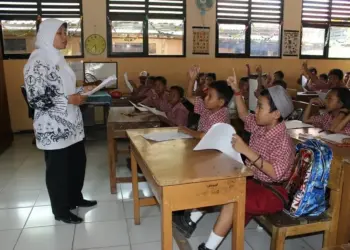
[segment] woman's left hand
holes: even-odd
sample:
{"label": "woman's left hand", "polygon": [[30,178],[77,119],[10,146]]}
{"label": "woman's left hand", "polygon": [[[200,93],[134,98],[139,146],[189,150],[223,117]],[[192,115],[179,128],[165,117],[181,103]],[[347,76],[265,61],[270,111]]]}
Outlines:
{"label": "woman's left hand", "polygon": [[242,154],[246,154],[244,153],[247,152],[248,146],[243,140],[241,137],[235,134],[236,135],[233,135],[231,143],[232,143],[232,147],[238,152]]}
{"label": "woman's left hand", "polygon": [[94,89],[95,87],[96,89],[96,85],[91,85],[87,86],[84,86],[83,89],[83,93],[89,92],[90,91]]}

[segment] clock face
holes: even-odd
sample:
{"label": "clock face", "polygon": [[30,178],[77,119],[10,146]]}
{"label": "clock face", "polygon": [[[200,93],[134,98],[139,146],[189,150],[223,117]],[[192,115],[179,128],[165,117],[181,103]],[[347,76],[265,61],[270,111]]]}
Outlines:
{"label": "clock face", "polygon": [[97,34],[93,34],[86,38],[85,43],[85,47],[88,53],[92,54],[93,55],[99,55],[103,53],[105,51],[106,47],[106,43],[105,39],[101,36]]}

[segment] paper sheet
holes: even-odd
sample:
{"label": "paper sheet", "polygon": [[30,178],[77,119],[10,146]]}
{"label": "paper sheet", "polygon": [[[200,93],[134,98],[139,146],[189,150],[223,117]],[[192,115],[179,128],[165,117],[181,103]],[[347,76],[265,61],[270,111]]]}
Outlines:
{"label": "paper sheet", "polygon": [[111,76],[106,79],[100,84],[97,87],[90,91],[82,94],[82,95],[86,95],[89,96],[95,93],[103,88],[104,88],[110,85],[115,83],[115,80],[118,78],[114,75]]}
{"label": "paper sheet", "polygon": [[150,140],[159,142],[172,140],[183,139],[188,139],[192,138],[191,136],[180,132],[174,131],[176,132],[156,132],[143,135],[144,138]]}
{"label": "paper sheet", "polygon": [[142,112],[146,112],[149,110],[147,108],[141,107],[130,101],[129,101],[136,109]]}
{"label": "paper sheet", "polygon": [[201,140],[194,149],[195,151],[212,149],[213,150],[217,150],[229,156],[238,162],[243,163],[240,153],[239,153],[233,149],[231,141],[232,141],[232,136],[237,133],[231,125],[222,123],[214,124]]}
{"label": "paper sheet", "polygon": [[255,91],[257,90],[258,86],[258,80],[256,79],[249,79],[249,110],[254,111],[255,111],[257,104],[257,99],[255,95]]}
{"label": "paper sheet", "polygon": [[124,74],[124,80],[126,85],[130,91],[131,92],[133,92],[133,87],[129,81],[128,79],[128,75],[126,71]]}
{"label": "paper sheet", "polygon": [[138,105],[146,109],[150,112],[158,116],[162,116],[166,118],[168,117],[166,115],[165,112],[160,111],[155,108],[152,108],[142,104],[143,103],[139,103]]}
{"label": "paper sheet", "polygon": [[308,82],[308,80],[303,74],[302,76],[301,83],[304,90],[307,91],[306,88],[305,88]]}
{"label": "paper sheet", "polygon": [[287,129],[291,129],[304,128],[308,128],[315,127],[309,124],[303,123],[302,121],[296,120],[292,120],[290,121],[286,121],[285,124]]}
{"label": "paper sheet", "polygon": [[345,139],[350,138],[350,136],[342,134],[325,134],[318,136],[322,139],[323,139],[337,143],[341,144],[343,139]]}
{"label": "paper sheet", "polygon": [[319,96],[319,98],[323,100],[324,101],[326,99],[327,93],[319,91],[320,92],[317,92]]}

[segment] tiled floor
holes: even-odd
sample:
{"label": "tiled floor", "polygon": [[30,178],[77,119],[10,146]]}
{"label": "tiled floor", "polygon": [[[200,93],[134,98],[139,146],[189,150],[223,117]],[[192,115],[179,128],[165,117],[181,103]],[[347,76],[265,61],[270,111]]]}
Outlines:
{"label": "tiled floor", "polygon": [[[51,214],[50,203],[44,180],[45,168],[42,152],[31,145],[31,135],[20,135],[15,137],[14,146],[0,156],[0,250],[65,250],[78,249],[101,250],[160,250],[160,211],[157,206],[141,208],[141,225],[137,226],[133,224],[133,209],[131,184],[124,184],[118,185],[118,195],[109,194],[109,185],[107,165],[107,150],[105,141],[90,141],[86,143],[88,160],[85,185],[83,191],[86,199],[95,199],[99,201],[98,207],[90,209],[79,209],[74,212],[85,218],[85,223],[75,226],[56,222]],[[264,230],[257,228],[256,222],[252,222],[246,227],[245,240],[245,250],[269,250],[270,237]],[[207,239],[218,213],[213,213],[205,216],[200,222],[193,236],[189,241],[192,249],[196,250],[198,245]],[[306,237],[287,240],[285,249],[292,250],[321,250],[322,234]],[[150,196],[151,192],[148,187],[147,183],[140,183],[140,196]],[[117,165],[125,167],[120,169],[120,174],[127,175],[125,156],[120,158]],[[230,249],[230,234],[219,249],[225,250]],[[175,243],[173,249],[178,249]]]}

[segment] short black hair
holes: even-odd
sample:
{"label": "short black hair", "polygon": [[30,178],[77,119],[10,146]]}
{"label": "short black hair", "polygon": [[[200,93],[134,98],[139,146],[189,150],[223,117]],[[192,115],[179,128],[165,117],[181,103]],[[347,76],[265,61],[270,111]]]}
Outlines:
{"label": "short black hair", "polygon": [[281,71],[277,71],[273,74],[276,75],[281,79],[284,79],[284,73]]}
{"label": "short black hair", "polygon": [[239,81],[249,82],[249,77],[243,77],[239,79],[241,80]]}
{"label": "short black hair", "polygon": [[156,77],[152,76],[148,76],[147,79],[150,80],[155,81]]}
{"label": "short black hair", "polygon": [[170,87],[170,90],[174,90],[177,91],[181,99],[182,98],[184,97],[184,89],[182,87],[178,86],[174,86]]}
{"label": "short black hair", "polygon": [[339,99],[343,104],[342,108],[345,108],[350,109],[350,90],[348,88],[342,87],[335,87],[337,88],[333,88],[329,91],[335,92],[337,96]]}
{"label": "short black hair", "polygon": [[156,76],[158,77],[155,77],[154,81],[160,81],[165,87],[167,84],[167,79],[165,77],[161,76]]}
{"label": "short black hair", "polygon": [[342,70],[338,69],[333,69],[329,72],[328,76],[332,75],[337,76],[339,80],[343,80],[344,76],[344,74]]}
{"label": "short black hair", "polygon": [[209,88],[211,88],[215,89],[217,93],[219,98],[224,100],[225,102],[224,106],[225,105],[226,107],[231,100],[233,96],[233,90],[228,86],[227,81],[221,80],[217,81],[215,81],[209,84]]}
{"label": "short black hair", "polygon": [[213,78],[214,81],[216,81],[216,74],[214,73],[209,73],[208,72],[207,77],[209,77]]}
{"label": "short black hair", "polygon": [[316,68],[314,67],[310,67],[308,70],[309,72],[315,74],[316,76],[318,72]]}
{"label": "short black hair", "polygon": [[202,77],[207,75],[203,72],[200,72],[198,75],[198,80],[201,76]]}
{"label": "short black hair", "polygon": [[[261,91],[260,96],[263,96],[267,97],[268,101],[269,101],[270,109],[270,113],[271,113],[278,110],[271,96],[269,91],[267,90],[269,89],[265,89]],[[282,122],[283,120],[282,114],[278,120],[278,122]]]}
{"label": "short black hair", "polygon": [[320,74],[319,78],[323,78],[326,82],[328,79],[328,75],[324,73],[322,74]]}
{"label": "short black hair", "polygon": [[284,87],[282,88],[287,89],[287,83],[283,80],[277,80],[273,81],[272,85],[274,86],[278,85]]}

